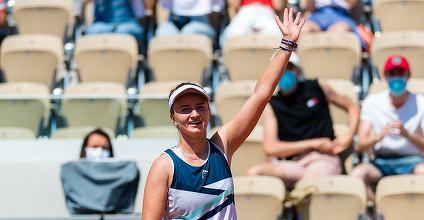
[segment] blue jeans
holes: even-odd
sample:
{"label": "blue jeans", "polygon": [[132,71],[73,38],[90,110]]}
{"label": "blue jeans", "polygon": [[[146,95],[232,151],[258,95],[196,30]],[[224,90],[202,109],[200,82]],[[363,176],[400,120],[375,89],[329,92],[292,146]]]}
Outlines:
{"label": "blue jeans", "polygon": [[372,164],[382,173],[383,177],[385,176],[396,175],[411,174],[417,164],[422,163],[424,162],[424,158],[420,156],[405,156],[403,157],[395,156],[393,157],[389,157],[381,158],[383,157],[378,157],[373,161],[371,161],[371,165]]}
{"label": "blue jeans", "polygon": [[[156,36],[167,36],[176,35],[180,33],[183,34],[203,34],[208,36],[209,38],[214,39],[216,34],[214,29],[209,23],[207,15],[203,16],[191,17],[176,16],[171,14],[169,20],[158,26],[155,33]],[[181,29],[177,26],[182,26]]]}
{"label": "blue jeans", "polygon": [[137,41],[141,41],[143,37],[143,33],[144,31],[142,27],[136,21],[132,21],[116,23],[110,23],[99,21],[95,21],[92,25],[88,26],[86,32],[87,35],[94,34],[110,33],[129,34],[133,35],[137,40]]}

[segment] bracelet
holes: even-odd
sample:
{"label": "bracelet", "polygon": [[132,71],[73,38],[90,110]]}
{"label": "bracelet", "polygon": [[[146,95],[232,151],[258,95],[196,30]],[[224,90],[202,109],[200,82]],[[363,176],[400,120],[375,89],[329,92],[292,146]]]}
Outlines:
{"label": "bracelet", "polygon": [[274,48],[272,49],[277,49],[282,48],[280,49],[284,50],[288,51],[293,52],[293,48],[291,48],[287,45],[283,44],[281,44],[280,43],[279,48]]}
{"label": "bracelet", "polygon": [[295,43],[295,42],[283,39],[282,38],[281,44],[284,44],[291,47],[296,48],[298,47],[297,43]]}

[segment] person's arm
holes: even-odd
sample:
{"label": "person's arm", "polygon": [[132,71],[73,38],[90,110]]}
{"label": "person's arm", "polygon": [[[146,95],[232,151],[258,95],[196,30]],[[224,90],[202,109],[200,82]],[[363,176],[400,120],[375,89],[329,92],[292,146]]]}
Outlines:
{"label": "person's arm", "polygon": [[165,208],[166,201],[169,188],[172,181],[172,163],[170,159],[167,155],[163,154],[153,163],[150,169],[146,182],[144,192],[142,214],[142,220],[159,220],[163,219]]}
{"label": "person's arm", "polygon": [[310,12],[311,13],[315,12],[317,9],[315,5],[315,0],[305,0],[307,1],[306,10]]}
{"label": "person's arm", "polygon": [[362,121],[362,119],[359,123],[357,135],[358,139],[354,148],[358,153],[362,153],[374,147],[376,143],[384,138],[384,136],[390,133],[392,129],[392,125],[390,124],[384,127],[380,133],[375,135],[370,135],[372,124],[370,121]]}
{"label": "person's arm", "polygon": [[262,118],[264,131],[263,146],[264,151],[268,156],[275,157],[287,157],[292,156],[313,150],[316,150],[323,153],[331,153],[331,140],[328,138],[317,138],[298,141],[284,141],[278,140],[278,124],[277,119],[273,110],[270,104],[267,104],[264,110]]}
{"label": "person's arm", "polygon": [[356,5],[358,1],[359,0],[345,0],[345,2],[347,2],[350,7],[350,9],[353,9]]}
{"label": "person's arm", "polygon": [[[222,148],[230,161],[233,154],[249,135],[255,126],[265,107],[265,106],[270,99],[279,81],[283,74],[288,62],[291,52],[280,49],[279,48],[274,57],[257,82],[254,93],[246,102],[234,118],[229,122],[221,127],[212,137],[212,141]],[[285,39],[291,41],[296,42],[299,36],[302,27],[304,23],[304,19],[300,20],[300,13],[298,13],[294,22],[293,21],[293,9],[290,9],[290,12],[285,8],[283,22],[281,22],[275,14],[275,18],[280,29]]]}
{"label": "person's arm", "polygon": [[229,7],[234,9],[237,10],[238,10],[241,5],[242,1],[243,0],[227,0],[227,3]]}
{"label": "person's arm", "polygon": [[348,112],[349,124],[349,128],[348,132],[344,136],[336,138],[333,142],[333,154],[337,154],[348,148],[352,141],[357,129],[359,121],[360,111],[359,107],[345,97],[337,93],[322,79],[318,79],[318,82],[325,96],[328,103],[332,103]]}
{"label": "person's arm", "polygon": [[287,4],[287,1],[285,0],[272,0],[273,6],[274,6],[274,10],[277,12],[279,12],[283,10],[285,5]]}
{"label": "person's arm", "polygon": [[145,9],[145,13],[146,15],[150,15],[153,14],[157,1],[158,0],[143,0],[144,5]]}
{"label": "person's arm", "polygon": [[[418,135],[414,133],[411,134],[411,133],[407,131],[400,120],[397,120],[390,125],[392,125],[394,129],[399,129],[399,135],[400,135],[406,138],[419,149],[422,151],[424,151],[424,140],[423,136]],[[424,136],[424,132],[423,130],[423,134]]]}

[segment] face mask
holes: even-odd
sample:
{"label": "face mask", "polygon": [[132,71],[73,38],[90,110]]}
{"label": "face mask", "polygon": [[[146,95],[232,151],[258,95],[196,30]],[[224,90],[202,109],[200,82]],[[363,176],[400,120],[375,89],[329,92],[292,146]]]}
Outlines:
{"label": "face mask", "polygon": [[289,91],[293,89],[297,83],[297,81],[296,72],[288,70],[286,70],[283,75],[281,79],[278,84],[281,89],[281,90],[285,91]]}
{"label": "face mask", "polygon": [[388,77],[387,80],[390,91],[393,96],[400,96],[404,94],[406,90],[406,85],[407,77]]}
{"label": "face mask", "polygon": [[110,152],[109,151],[104,149],[100,147],[95,147],[97,148],[85,148],[86,153],[86,157],[87,159],[91,159],[108,158],[110,156]]}

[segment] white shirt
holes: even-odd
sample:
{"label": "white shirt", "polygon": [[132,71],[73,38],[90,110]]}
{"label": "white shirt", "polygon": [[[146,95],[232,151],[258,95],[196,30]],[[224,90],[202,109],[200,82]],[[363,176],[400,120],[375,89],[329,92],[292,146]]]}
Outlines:
{"label": "white shirt", "polygon": [[[390,94],[389,89],[385,91],[367,96],[363,103],[360,118],[361,121],[368,121],[372,123],[372,127],[377,135],[379,134],[385,126],[397,120],[401,120],[406,130],[410,133],[414,133],[417,135],[423,136],[424,121],[424,95],[409,93],[408,97],[405,103],[397,109],[390,104]],[[377,142],[374,148],[374,152],[376,156],[386,156],[397,155],[402,156],[419,155],[423,156],[424,154],[406,138],[396,134],[387,134],[381,141]]]}
{"label": "white shirt", "polygon": [[174,15],[187,16],[201,16],[212,13],[214,11],[219,11],[224,7],[225,1],[223,0],[161,0],[162,7],[166,8],[171,10],[171,11]]}

